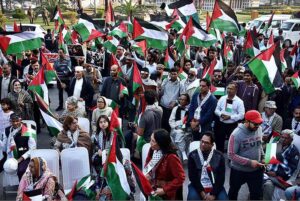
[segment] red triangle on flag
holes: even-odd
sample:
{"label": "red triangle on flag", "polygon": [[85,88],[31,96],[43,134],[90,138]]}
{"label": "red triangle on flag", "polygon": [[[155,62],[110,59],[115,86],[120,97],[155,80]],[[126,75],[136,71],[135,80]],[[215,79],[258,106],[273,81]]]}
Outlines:
{"label": "red triangle on flag", "polygon": [[143,28],[142,27],[136,19],[134,19],[133,22],[133,31],[132,35],[133,39],[134,39],[143,34],[144,32]]}
{"label": "red triangle on flag", "polygon": [[22,200],[25,201],[31,201],[31,198],[29,197],[24,193],[23,192]]}
{"label": "red triangle on flag", "polygon": [[142,87],[143,83],[141,77],[140,72],[137,66],[136,62],[134,62],[133,71],[133,94],[141,85]]}
{"label": "red triangle on flag", "polygon": [[277,43],[274,44],[269,48],[257,56],[256,58],[259,59],[266,61],[270,61],[271,57],[272,57],[276,47]]}
{"label": "red triangle on flag", "polygon": [[209,12],[207,12],[206,19],[206,31],[210,31],[209,30],[210,27],[209,27],[211,20],[211,16],[210,18]]}
{"label": "red triangle on flag", "polygon": [[270,164],[274,165],[282,163],[276,159],[277,158],[273,156],[270,160],[269,163]]}
{"label": "red triangle on flag", "polygon": [[149,181],[138,167],[132,162],[131,163],[133,172],[138,185],[141,191],[144,195],[145,197],[150,196],[153,191],[153,189]]}
{"label": "red triangle on flag", "polygon": [[180,37],[180,40],[184,40],[185,45],[189,39],[193,34],[195,32],[194,30],[192,18],[191,16],[190,18],[182,33]]}
{"label": "red triangle on flag", "polygon": [[109,5],[106,13],[105,22],[105,23],[110,24],[112,24],[112,26],[115,22],[114,13],[111,1],[110,0]]}
{"label": "red triangle on flag", "polygon": [[212,14],[211,21],[212,21],[217,19],[223,15],[221,11],[221,9],[218,2],[220,0],[216,0],[215,3],[214,8]]}
{"label": "red triangle on flag", "polygon": [[124,32],[127,33],[128,33],[128,28],[126,24],[122,21],[119,26],[119,29]]}
{"label": "red triangle on flag", "polygon": [[8,49],[10,42],[11,38],[10,38],[6,36],[0,36],[0,42],[1,40],[0,47],[3,52],[6,52],[7,48]]}
{"label": "red triangle on flag", "polygon": [[40,69],[37,74],[31,82],[30,81],[29,87],[32,86],[37,86],[45,83],[44,74],[44,68],[40,68]]}
{"label": "red triangle on flag", "polygon": [[99,37],[103,37],[104,35],[104,34],[97,30],[93,29],[87,40],[88,41],[90,41],[94,39]]}
{"label": "red triangle on flag", "polygon": [[253,40],[249,29],[247,32],[246,39],[244,47],[244,50],[251,48],[253,48]]}
{"label": "red triangle on flag", "polygon": [[146,40],[142,40],[142,41],[135,43],[140,47],[141,47],[142,50],[144,54],[145,57],[146,55],[147,48],[147,44]]}
{"label": "red triangle on flag", "polygon": [[110,124],[110,130],[111,132],[115,131],[115,130],[120,128],[121,127],[120,124],[117,114],[113,111],[111,115]]}
{"label": "red triangle on flag", "polygon": [[66,197],[67,197],[68,201],[73,201],[73,198],[76,192],[77,181],[77,179],[72,187],[71,191],[70,191]]}
{"label": "red triangle on flag", "polygon": [[17,24],[15,20],[14,22],[14,32],[21,32],[20,29]]}

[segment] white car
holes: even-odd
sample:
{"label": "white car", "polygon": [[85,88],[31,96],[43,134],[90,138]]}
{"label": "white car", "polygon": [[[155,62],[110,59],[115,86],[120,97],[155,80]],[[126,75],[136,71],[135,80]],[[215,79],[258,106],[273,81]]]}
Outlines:
{"label": "white car", "polygon": [[[46,31],[41,25],[37,24],[21,24],[22,30],[20,31],[32,31],[36,33],[39,37],[44,38],[45,34],[47,33]],[[13,26],[14,25],[6,25],[6,31],[11,32],[13,32],[14,31]],[[19,22],[17,22],[17,26],[19,27],[20,26]]]}
{"label": "white car", "polygon": [[293,45],[298,41],[300,40],[300,19],[291,19],[283,22],[280,28],[283,30],[283,36],[285,40],[284,39],[286,45],[287,43],[289,46]]}
{"label": "white car", "polygon": [[[252,30],[255,25],[256,29],[257,30],[263,29],[264,25],[266,25],[268,22],[271,16],[272,15],[264,15],[260,17],[253,20],[250,25],[247,26]],[[292,15],[274,15],[273,18],[271,25],[272,30],[274,31],[278,29],[281,25],[282,22],[292,18]]]}

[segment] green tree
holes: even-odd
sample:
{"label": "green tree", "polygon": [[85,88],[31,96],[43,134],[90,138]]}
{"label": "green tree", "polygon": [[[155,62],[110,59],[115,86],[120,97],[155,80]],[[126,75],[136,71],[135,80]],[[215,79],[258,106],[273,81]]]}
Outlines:
{"label": "green tree", "polygon": [[121,4],[121,5],[114,8],[114,10],[122,14],[126,14],[124,15],[129,16],[132,18],[133,15],[138,12],[144,10],[144,6],[140,5],[136,3],[134,3],[134,5],[132,0],[125,0],[125,3]]}

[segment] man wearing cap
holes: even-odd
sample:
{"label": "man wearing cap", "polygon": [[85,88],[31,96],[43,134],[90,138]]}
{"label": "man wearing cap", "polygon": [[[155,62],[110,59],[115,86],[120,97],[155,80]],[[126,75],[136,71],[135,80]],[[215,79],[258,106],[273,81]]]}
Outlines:
{"label": "man wearing cap", "polygon": [[85,101],[85,106],[90,107],[92,104],[94,92],[93,88],[91,84],[83,75],[83,67],[81,66],[76,66],[75,69],[75,77],[73,78],[72,79],[70,83],[70,88],[68,94],[69,97],[72,96],[76,97],[79,101]]}
{"label": "man wearing cap", "polygon": [[59,79],[57,82],[57,86],[59,94],[59,105],[56,111],[62,110],[63,108],[64,103],[63,98],[63,91],[64,89],[68,92],[69,89],[70,77],[72,74],[71,65],[71,61],[68,59],[67,59],[63,49],[60,49],[58,52],[59,57],[54,63],[54,67],[56,71],[57,75]]}
{"label": "man wearing cap", "polygon": [[184,79],[180,81],[180,94],[182,94],[186,93],[190,96],[188,97],[192,97],[195,91],[199,86],[200,81],[201,80],[197,79],[197,69],[193,68],[191,68],[188,73],[188,78]]}
{"label": "man wearing cap", "polygon": [[245,113],[245,122],[239,124],[237,128],[233,131],[229,139],[228,150],[228,157],[231,161],[230,185],[229,194],[229,200],[237,200],[238,194],[240,188],[243,184],[247,183],[250,193],[250,200],[260,200],[262,196],[263,172],[262,166],[264,166],[262,162],[263,158],[262,137],[262,129],[260,126],[263,121],[259,112],[255,110],[251,110]]}
{"label": "man wearing cap", "polygon": [[275,185],[280,186],[282,185],[281,179],[285,180],[286,181],[292,176],[294,172],[297,168],[299,161],[299,152],[296,146],[292,143],[293,141],[294,133],[292,130],[286,129],[281,132],[281,137],[280,142],[282,145],[282,150],[278,153],[276,155],[276,159],[279,163],[275,163],[268,167],[266,174],[268,175],[267,179],[265,179],[263,187],[263,194],[264,200],[272,200],[272,197],[274,190]]}
{"label": "man wearing cap", "polygon": [[224,152],[224,145],[226,137],[229,137],[232,132],[237,126],[239,121],[243,119],[245,112],[243,101],[237,96],[236,97],[237,88],[236,83],[230,83],[227,87],[227,95],[221,97],[218,101],[217,106],[215,110],[215,114],[217,117],[215,123],[215,130],[216,146],[219,151]]}
{"label": "man wearing cap", "polygon": [[18,160],[18,169],[17,173],[20,180],[26,169],[29,163],[30,159],[30,154],[32,150],[36,149],[36,143],[35,139],[31,136],[26,136],[22,135],[22,119],[15,113],[11,115],[10,119],[12,126],[7,127],[5,130],[5,138],[3,141],[5,145],[6,143],[6,149],[7,159],[10,158],[14,158]]}
{"label": "man wearing cap", "polygon": [[270,139],[274,133],[280,133],[282,129],[283,121],[281,117],[276,113],[275,114],[276,108],[277,110],[276,103],[273,101],[266,101],[265,104],[264,111],[262,114],[263,121],[262,126],[263,136],[263,140],[265,143],[269,142]]}

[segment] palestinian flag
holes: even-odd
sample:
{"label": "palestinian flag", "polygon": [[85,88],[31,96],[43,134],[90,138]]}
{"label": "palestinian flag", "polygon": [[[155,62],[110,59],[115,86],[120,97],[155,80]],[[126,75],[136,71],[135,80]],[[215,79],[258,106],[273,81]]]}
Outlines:
{"label": "palestinian flag", "polygon": [[133,78],[132,76],[133,85],[132,90],[133,88],[133,94],[135,93],[138,88],[143,86],[143,83],[141,77],[140,72],[137,66],[136,62],[134,62],[133,71]]}
{"label": "palestinian flag", "polygon": [[201,28],[201,26],[194,22],[192,18],[191,17],[187,24],[179,38],[177,40],[175,44],[177,48],[180,53],[185,49],[185,45],[187,45],[199,47],[209,47],[215,43],[217,41],[215,36],[206,32],[206,31]]}
{"label": "palestinian flag", "polygon": [[62,31],[62,35],[64,40],[68,45],[73,44],[73,42],[71,32],[66,24],[65,26],[64,24]]}
{"label": "palestinian flag", "polygon": [[170,48],[169,46],[166,50],[164,62],[165,67],[168,69],[172,69],[174,67],[175,59],[170,49]]}
{"label": "palestinian flag", "polygon": [[297,90],[300,86],[300,82],[299,71],[298,71],[295,73],[294,74],[291,79],[292,79],[293,82]]}
{"label": "palestinian flag", "polygon": [[108,8],[106,12],[105,23],[110,25],[113,26],[115,25],[115,20],[114,13],[111,1],[110,0]]}
{"label": "palestinian flag", "polygon": [[196,7],[195,6],[193,0],[180,0],[173,3],[166,5],[164,2],[161,6],[162,9],[166,9],[165,10],[168,16],[171,16],[173,13],[176,8],[182,15],[183,17],[183,20],[187,22],[190,18],[191,16],[199,25],[200,23]]}
{"label": "palestinian flag", "polygon": [[291,65],[293,69],[295,69],[296,61],[297,52],[298,48],[298,43],[296,43],[290,53],[291,58],[292,56],[292,61]]}
{"label": "palestinian flag", "polygon": [[126,88],[121,82],[120,85],[120,93],[124,95],[127,95],[128,97],[129,94],[127,86]]}
{"label": "palestinian flag", "polygon": [[123,134],[120,123],[118,119],[118,117],[116,113],[114,112],[112,112],[110,122],[110,131],[115,132],[117,133],[121,140],[122,138],[123,142],[125,140]]}
{"label": "palestinian flag", "polygon": [[23,136],[31,137],[35,139],[36,142],[36,139],[37,141],[36,130],[32,129],[34,128],[28,127],[24,124],[22,124],[21,133],[22,137]]}
{"label": "palestinian flag", "polygon": [[248,29],[246,39],[244,45],[244,50],[245,54],[250,55],[248,56],[254,57],[260,53],[259,46],[258,42],[257,41],[255,36],[254,35],[253,31],[249,30]]}
{"label": "palestinian flag", "polygon": [[241,28],[238,21],[234,11],[226,4],[222,1],[220,0],[216,0],[214,6],[211,19],[211,22],[209,26],[210,28],[214,28],[219,30],[221,31],[232,32],[238,35],[241,30]]}
{"label": "palestinian flag", "polygon": [[21,32],[20,27],[19,28],[16,22],[17,21],[14,21],[14,25],[13,26],[14,32]]}
{"label": "palestinian flag", "polygon": [[155,48],[160,50],[164,50],[167,48],[168,44],[168,34],[166,31],[159,27],[155,25],[145,21],[139,20],[135,18],[133,22],[133,33],[132,35],[134,40],[137,41],[146,40],[147,42],[147,47],[150,48]]}
{"label": "palestinian flag", "polygon": [[114,101],[111,99],[106,98],[106,102],[108,106],[112,108],[114,112],[118,117],[119,114],[119,110],[120,106]]}
{"label": "palestinian flag", "polygon": [[[166,26],[166,30],[169,30],[171,28],[175,29],[178,32],[186,26],[188,19],[185,18],[182,13],[175,8],[172,13],[171,18],[173,18],[173,20]],[[184,22],[183,20],[184,18]]]}
{"label": "palestinian flag", "polygon": [[66,51],[67,53],[67,47],[64,41],[63,35],[61,30],[59,33],[58,40],[58,47],[59,49],[63,49],[65,53]]}
{"label": "palestinian flag", "polygon": [[[208,79],[208,80],[212,81],[213,73],[213,72],[217,65],[217,61],[218,63],[217,59],[215,59],[210,63],[210,67],[203,73],[202,78]],[[214,85],[211,85],[210,89],[211,93],[215,93],[217,89]]]}
{"label": "palestinian flag", "polygon": [[229,46],[229,44],[228,46],[225,39],[224,42],[224,47],[223,51],[224,57],[226,64],[228,64],[228,62],[233,60],[233,52]]}
{"label": "palestinian flag", "polygon": [[92,186],[95,182],[94,179],[93,181],[90,175],[88,175],[82,178],[77,182],[76,180],[75,184],[76,182],[76,190],[77,192],[81,190],[84,191],[87,196],[90,200],[95,200],[96,194],[91,188]]}
{"label": "palestinian flag", "polygon": [[281,71],[284,72],[287,67],[287,63],[284,56],[286,49],[287,48],[285,48],[281,50],[280,53],[280,57],[281,67]]}
{"label": "palestinian flag", "polygon": [[0,35],[0,39],[1,43],[0,42],[0,47],[3,53],[10,54],[15,54],[25,52],[23,51],[38,49],[42,46],[42,41],[39,35],[34,32],[20,32],[22,33],[18,33],[10,35]]}
{"label": "palestinian flag", "polygon": [[119,44],[119,40],[117,38],[113,37],[108,37],[108,40],[103,43],[103,45],[110,53],[114,53],[115,55],[117,48],[117,47]]}
{"label": "palestinian flag", "polygon": [[122,163],[123,159],[121,151],[117,143],[117,136],[118,135],[114,134],[112,144],[108,155],[102,171],[102,176],[104,176],[111,190],[113,200],[128,200],[131,192],[130,187],[128,183],[126,174],[125,169]]}
{"label": "palestinian flag", "polygon": [[183,68],[180,68],[179,71],[179,75],[178,76],[180,79],[181,80],[187,79],[188,77],[188,76],[183,70]]}
{"label": "palestinian flag", "polygon": [[210,28],[209,25],[210,27],[211,18],[209,14],[209,12],[207,12],[206,19],[206,31],[208,32]]}
{"label": "palestinian flag", "polygon": [[274,43],[274,37],[272,29],[271,32],[268,42],[267,46],[268,48],[271,47]]}
{"label": "palestinian flag", "polygon": [[59,27],[64,24],[65,24],[64,20],[63,19],[61,11],[58,5],[55,8],[53,16],[54,16],[53,19],[55,24],[55,28],[54,29],[56,33],[59,31]]}
{"label": "palestinian flag", "polygon": [[226,95],[226,91],[225,87],[215,87],[215,91],[212,93],[216,96],[222,96]]}
{"label": "palestinian flag", "polygon": [[275,165],[277,160],[276,157],[277,143],[267,143],[266,146],[265,164],[274,164],[275,162]]}
{"label": "palestinian flag", "polygon": [[277,44],[274,44],[273,46],[261,53],[247,63],[248,66],[253,73],[261,84],[264,90],[267,94],[270,94],[274,92],[276,88],[281,86],[283,82],[282,78],[279,71],[274,58],[273,54],[275,50]]}
{"label": "palestinian flag", "polygon": [[44,68],[45,72],[45,80],[47,84],[48,84],[52,81],[56,79],[57,75],[52,63],[49,63],[49,62],[45,55],[41,51],[41,55],[42,67]]}
{"label": "palestinian flag", "polygon": [[275,143],[279,141],[280,139],[280,133],[279,133],[275,131],[272,131],[271,135],[272,134],[271,138],[269,142],[271,143]]}
{"label": "palestinian flag", "polygon": [[134,176],[138,186],[140,190],[146,199],[146,201],[148,197],[151,196],[152,193],[154,193],[154,191],[149,181],[145,176],[141,170],[132,162],[131,163],[133,174]]}
{"label": "palestinian flag", "polygon": [[147,44],[146,40],[143,40],[139,42],[131,41],[133,44],[132,43],[131,48],[139,54],[144,56],[145,58],[147,54],[146,55],[147,51]]}
{"label": "palestinian flag", "polygon": [[262,32],[266,34],[264,35],[267,35],[268,29],[271,28],[272,23],[274,14],[276,12],[273,11],[269,19],[267,24],[265,24],[264,28],[263,26],[263,31]]}
{"label": "palestinian flag", "polygon": [[23,193],[22,200],[25,201],[37,201],[44,200],[45,198],[42,194],[34,195],[30,195],[32,191],[28,191],[30,192]]}
{"label": "palestinian flag", "polygon": [[42,116],[52,136],[57,136],[59,132],[63,130],[62,125],[59,121],[55,119],[53,114],[50,109],[48,104],[36,93],[35,94],[35,95],[37,102],[38,105]]}
{"label": "palestinian flag", "polygon": [[73,198],[76,192],[77,180],[76,180],[72,187],[71,191],[68,193],[66,193],[66,197],[68,201],[73,201]]}
{"label": "palestinian flag", "polygon": [[124,22],[120,22],[122,23],[117,27],[113,29],[113,30],[108,33],[109,36],[118,36],[120,38],[124,38],[128,36],[128,29],[125,23]]}
{"label": "palestinian flag", "polygon": [[28,89],[32,91],[33,92],[35,92],[41,96],[47,104],[49,104],[48,91],[48,89],[45,80],[45,75],[44,68],[40,68],[39,72],[37,74],[34,78],[29,84]]}
{"label": "palestinian flag", "polygon": [[111,60],[110,63],[111,67],[113,65],[117,65],[118,67],[118,76],[121,77],[123,76],[123,73],[118,61],[117,60],[114,54],[111,54],[111,58],[110,56]]}
{"label": "palestinian flag", "polygon": [[96,29],[99,28],[95,26],[96,24],[93,19],[86,14],[87,13],[82,13],[79,20],[77,24],[73,26],[73,28],[81,37],[83,42],[92,40],[103,36],[103,33],[102,33]]}

